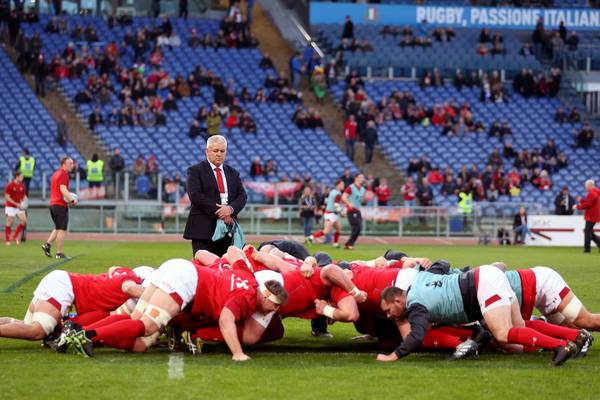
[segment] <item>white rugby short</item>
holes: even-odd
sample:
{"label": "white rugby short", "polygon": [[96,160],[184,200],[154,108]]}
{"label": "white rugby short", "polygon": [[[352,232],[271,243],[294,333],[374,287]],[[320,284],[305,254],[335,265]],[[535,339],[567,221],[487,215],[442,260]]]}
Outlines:
{"label": "white rugby short", "polygon": [[165,262],[156,270],[150,275],[150,282],[170,295],[176,293],[182,301],[181,309],[185,308],[190,302],[194,299],[197,287],[198,279],[196,268],[190,261],[183,259],[172,259]]}
{"label": "white rugby short", "polygon": [[570,289],[562,277],[555,271],[546,267],[539,266],[531,269],[534,273],[536,278],[536,308],[544,315],[549,315],[555,312],[562,300],[570,291]]}
{"label": "white rugby short", "polygon": [[509,283],[503,271],[491,265],[485,265],[478,268],[477,297],[482,314],[501,306],[510,306],[516,296]]}
{"label": "white rugby short", "polygon": [[5,214],[10,217],[14,217],[21,213],[25,213],[25,211],[15,207],[11,207],[7,206],[5,208]]}
{"label": "white rugby short", "polygon": [[74,302],[74,294],[72,284],[69,276],[66,271],[59,270],[55,270],[43,277],[34,292],[32,303],[39,300],[48,301],[55,305],[59,305],[60,309],[61,315],[66,315],[71,308]]}
{"label": "white rugby short", "polygon": [[415,268],[407,268],[405,269],[401,269],[398,273],[394,282],[394,286],[399,288],[405,291],[411,286],[417,276],[418,272]]}
{"label": "white rugby short", "polygon": [[334,223],[339,220],[339,215],[335,213],[331,212],[325,212],[324,215],[324,220],[326,221],[330,221],[333,223]]}

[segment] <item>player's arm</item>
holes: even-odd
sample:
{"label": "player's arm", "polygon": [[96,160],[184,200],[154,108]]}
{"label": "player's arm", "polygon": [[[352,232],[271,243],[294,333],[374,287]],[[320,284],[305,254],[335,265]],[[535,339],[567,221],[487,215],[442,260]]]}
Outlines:
{"label": "player's arm", "polygon": [[398,348],[392,353],[388,355],[380,354],[376,357],[378,361],[394,361],[404,357],[418,349],[424,339],[429,322],[429,315],[427,309],[423,306],[419,304],[414,304],[407,311],[407,319],[410,325],[410,332],[406,337]]}
{"label": "player's arm", "polygon": [[403,259],[403,263],[402,268],[412,268],[416,266],[417,264],[419,265],[426,270],[430,268],[432,266],[432,262],[431,260],[427,258],[407,257]]}
{"label": "player's arm", "polygon": [[[264,325],[253,317],[249,318],[244,321],[243,332],[242,339],[243,337],[243,343],[249,345],[256,344],[260,340],[266,329]],[[264,315],[263,318],[266,319]]]}
{"label": "player's arm", "polygon": [[10,202],[15,204],[19,204],[16,202],[15,202],[9,194],[5,192],[5,198],[6,202]]}
{"label": "player's arm", "polygon": [[323,300],[315,299],[315,306],[317,314],[326,316],[332,320],[344,322],[353,322],[357,321],[360,315],[356,301],[352,296],[347,296],[337,302],[337,307],[332,306]]}
{"label": "player's arm", "polygon": [[282,273],[293,271],[297,268],[293,265],[288,263],[284,260],[272,254],[261,252],[254,252],[253,256],[255,260],[263,264],[267,268],[277,272]]}
{"label": "player's arm", "polygon": [[228,307],[223,307],[219,319],[219,327],[224,339],[232,354],[232,359],[235,361],[245,361],[251,359],[243,351],[238,337],[236,325],[236,318],[232,311]]}
{"label": "player's arm", "polygon": [[131,298],[140,298],[142,295],[145,289],[145,287],[141,285],[135,283],[135,282],[131,280],[127,280],[122,283],[121,288],[123,292]]}
{"label": "player's arm", "polygon": [[349,200],[349,191],[346,189],[342,195],[341,200],[341,202],[345,204],[347,207],[348,208],[352,209],[352,205]]}
{"label": "player's arm", "polygon": [[62,184],[59,187],[61,193],[68,203],[75,203],[75,200],[71,195],[66,185]]}
{"label": "player's arm", "polygon": [[351,294],[355,298],[357,302],[363,302],[367,299],[367,294],[363,291],[357,288],[354,284],[350,279],[338,265],[330,264],[321,269],[321,278],[326,284],[330,285],[334,285],[339,287]]}
{"label": "player's arm", "polygon": [[577,209],[582,210],[586,210],[592,207],[595,203],[595,202],[597,195],[594,193],[589,193],[587,197],[586,198],[581,200],[580,204],[576,206]]}
{"label": "player's arm", "polygon": [[314,267],[317,265],[317,261],[315,257],[311,256],[308,256],[300,267],[300,270],[301,274],[307,278],[309,278],[313,275],[314,271]]}

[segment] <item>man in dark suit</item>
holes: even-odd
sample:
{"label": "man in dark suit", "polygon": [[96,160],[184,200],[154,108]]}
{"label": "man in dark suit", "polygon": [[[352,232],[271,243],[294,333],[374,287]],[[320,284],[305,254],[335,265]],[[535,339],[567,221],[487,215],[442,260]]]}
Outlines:
{"label": "man in dark suit", "polygon": [[555,209],[555,215],[572,215],[574,211],[573,206],[575,203],[575,199],[570,195],[568,187],[564,186],[561,191],[556,197],[554,201]]}
{"label": "man in dark suit", "polygon": [[245,207],[247,196],[238,172],[233,168],[224,164],[227,150],[227,140],[222,135],[214,135],[207,140],[206,153],[206,160],[190,167],[187,172],[187,191],[192,204],[184,233],[184,238],[191,241],[194,255],[199,249],[207,250],[222,257],[232,242],[232,237],[227,236],[217,241],[212,240],[218,218],[223,220],[228,225],[232,224],[240,211]]}

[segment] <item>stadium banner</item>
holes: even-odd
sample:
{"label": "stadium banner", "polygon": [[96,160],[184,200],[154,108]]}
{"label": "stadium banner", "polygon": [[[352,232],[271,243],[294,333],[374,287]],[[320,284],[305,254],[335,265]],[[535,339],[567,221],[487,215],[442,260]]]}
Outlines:
{"label": "stadium banner", "polygon": [[542,17],[547,29],[557,28],[561,20],[565,22],[566,28],[578,30],[600,30],[600,9],[565,9],[490,7],[442,6],[385,5],[318,2],[310,2],[310,24],[343,24],[346,16],[350,16],[355,24],[394,25],[416,25],[425,20],[433,26],[440,26],[458,28],[481,28],[527,30],[534,29],[538,18]]}
{"label": "stadium banner", "polygon": [[[574,216],[540,215],[528,215],[528,225],[533,235],[534,241],[529,237],[526,238],[526,245],[537,246],[583,246],[584,240],[584,234],[583,232],[585,224],[584,218],[580,215]],[[598,233],[600,229],[597,228],[593,230]]]}
{"label": "stadium banner", "polygon": [[387,207],[368,206],[364,207],[361,207],[361,213],[362,219],[367,221],[382,222],[399,222],[402,217],[410,216],[410,209],[406,207]]}
{"label": "stadium banner", "polygon": [[263,182],[246,181],[244,184],[245,188],[261,194],[269,198],[274,198],[276,191],[280,197],[287,197],[291,196],[295,193],[302,188],[302,184],[298,182],[279,182],[277,183]]}

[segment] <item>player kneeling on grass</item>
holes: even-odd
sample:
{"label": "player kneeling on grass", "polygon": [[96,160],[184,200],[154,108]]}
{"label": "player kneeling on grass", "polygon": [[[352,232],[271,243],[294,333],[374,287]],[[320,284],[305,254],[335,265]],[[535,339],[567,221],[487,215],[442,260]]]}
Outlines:
{"label": "player kneeling on grass", "polygon": [[233,264],[231,270],[221,271],[195,266],[189,261],[181,259],[175,259],[164,262],[151,277],[151,284],[147,290],[152,293],[140,318],[136,319],[126,316],[120,321],[93,329],[68,332],[67,341],[76,350],[81,349],[79,353],[93,356],[93,342],[114,338],[133,338],[150,336],[164,328],[171,319],[191,304],[191,313],[219,323],[219,327],[235,361],[244,361],[250,359],[243,351],[237,335],[236,322],[249,318],[255,310],[266,313],[276,310],[287,298],[287,294],[278,282],[269,282],[265,291],[257,290],[257,284],[243,260]]}
{"label": "player kneeling on grass", "polygon": [[388,317],[396,320],[399,329],[404,339],[401,345],[390,355],[378,354],[377,361],[394,361],[416,351],[422,343],[430,323],[447,324],[460,324],[478,321],[483,319],[494,338],[501,345],[514,344],[529,348],[537,347],[554,351],[552,365],[560,365],[576,354],[585,343],[585,339],[577,343],[548,336],[535,329],[526,327],[521,315],[516,297],[504,273],[494,266],[487,265],[461,274],[444,275],[427,272],[422,272],[415,274],[408,290],[392,286],[384,290],[381,295],[381,307]]}
{"label": "player kneeling on grass", "polygon": [[520,302],[523,318],[527,319],[531,317],[534,306],[553,324],[579,328],[595,331],[600,331],[600,315],[589,312],[567,284],[559,273],[548,267],[539,266],[534,268],[510,271],[506,271],[506,275]]}
{"label": "player kneeling on grass", "polygon": [[53,333],[58,324],[62,321],[62,317],[67,314],[74,304],[80,314],[97,311],[111,311],[115,309],[131,297],[139,297],[143,291],[140,280],[131,269],[112,266],[108,273],[96,275],[79,274],[58,270],[52,271],[41,280],[37,287],[24,319],[22,321],[11,318],[0,318],[0,337],[34,340],[40,340]]}

